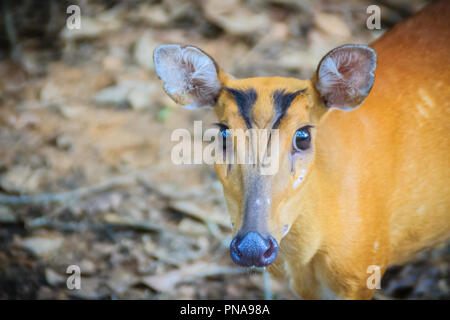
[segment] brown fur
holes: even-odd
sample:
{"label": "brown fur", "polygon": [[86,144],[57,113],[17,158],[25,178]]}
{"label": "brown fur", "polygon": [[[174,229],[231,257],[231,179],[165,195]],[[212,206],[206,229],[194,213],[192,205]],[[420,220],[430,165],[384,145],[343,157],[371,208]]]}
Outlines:
{"label": "brown fur", "polygon": [[[219,79],[224,86],[239,89],[254,88],[258,95],[252,114],[256,127],[267,128],[274,117],[272,95],[275,90],[284,89],[288,92],[306,88],[306,93],[296,97],[280,124],[280,159],[279,172],[270,178],[271,214],[267,222],[270,232],[280,245],[279,256],[269,270],[274,276],[290,278],[297,293],[305,299],[330,297],[350,299],[372,298],[373,291],[366,287],[368,265],[379,265],[383,273],[388,265],[405,262],[418,252],[449,238],[450,228],[450,142],[450,88],[450,10],[449,1],[442,1],[428,7],[412,18],[402,23],[371,45],[378,55],[375,83],[367,99],[357,110],[346,112],[337,110],[327,111],[313,85],[316,79],[306,80],[274,77],[266,78],[232,79],[220,70]],[[249,169],[244,165],[233,165],[228,174],[226,165],[216,165],[217,174],[224,187],[226,200],[236,232],[240,227],[243,209],[243,192]],[[296,161],[296,174],[291,174],[288,154],[295,131],[305,124],[315,125],[313,132],[313,149],[301,159]],[[215,111],[219,120],[233,129],[247,129],[232,97],[222,90]],[[295,191],[292,186],[300,169],[307,169],[307,177]],[[291,225],[290,232],[281,241],[282,227],[286,224]]]}

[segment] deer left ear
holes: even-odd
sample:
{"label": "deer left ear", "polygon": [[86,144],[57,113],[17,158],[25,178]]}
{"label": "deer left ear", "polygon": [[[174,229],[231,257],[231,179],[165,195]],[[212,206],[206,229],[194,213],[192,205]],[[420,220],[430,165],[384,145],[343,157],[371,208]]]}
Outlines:
{"label": "deer left ear", "polygon": [[372,87],[374,80],[374,76],[373,72],[376,68],[377,58],[376,52],[371,48],[367,46],[355,45],[345,45],[334,49],[324,56],[319,65],[317,70],[315,87],[320,93],[323,99],[325,106],[329,108],[337,108],[345,110],[351,110],[356,108],[362,103],[369,93]]}
{"label": "deer left ear", "polygon": [[153,57],[157,74],[164,82],[164,88],[167,94],[177,103],[189,109],[194,109],[206,106],[214,106],[221,88],[221,84],[218,79],[218,67],[212,58],[198,48],[191,46],[169,45],[160,45],[155,49]]}

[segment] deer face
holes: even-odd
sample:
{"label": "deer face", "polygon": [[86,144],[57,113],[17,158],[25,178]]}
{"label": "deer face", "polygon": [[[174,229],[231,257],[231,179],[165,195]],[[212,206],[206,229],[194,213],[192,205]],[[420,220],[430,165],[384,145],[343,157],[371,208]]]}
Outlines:
{"label": "deer face", "polygon": [[[299,214],[295,209],[299,202],[309,200],[301,198],[301,191],[308,183],[308,176],[314,165],[317,132],[320,128],[320,119],[332,108],[351,110],[359,106],[368,94],[374,81],[373,71],[376,65],[376,54],[370,47],[350,45],[337,48],[328,53],[320,63],[316,74],[310,81],[291,78],[270,77],[234,79],[221,70],[213,59],[199,49],[191,46],[163,45],[154,50],[154,58],[157,73],[164,82],[164,90],[176,102],[188,108],[212,106],[216,113],[225,155],[232,153],[245,158],[242,153],[257,155],[251,163],[216,163],[215,169],[224,189],[225,196],[233,227],[234,238],[230,246],[231,257],[237,264],[245,266],[266,266],[275,261],[278,253],[278,244],[287,233]],[[239,138],[237,132],[250,132],[243,143],[244,148],[239,148]],[[276,161],[275,170],[263,171],[270,154],[270,166]]]}

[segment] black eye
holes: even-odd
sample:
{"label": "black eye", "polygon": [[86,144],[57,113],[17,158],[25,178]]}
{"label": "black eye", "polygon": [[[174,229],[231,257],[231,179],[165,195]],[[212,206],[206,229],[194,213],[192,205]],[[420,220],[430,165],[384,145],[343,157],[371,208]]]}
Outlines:
{"label": "black eye", "polygon": [[225,129],[221,129],[221,131],[220,129],[223,140],[226,140],[228,135],[229,135],[229,129],[227,128]]}
{"label": "black eye", "polygon": [[310,130],[310,126],[306,126],[306,127],[301,128],[296,131],[293,138],[293,147],[295,151],[299,152],[307,149],[310,148],[311,140]]}
{"label": "black eye", "polygon": [[219,126],[220,134],[222,146],[223,146],[223,150],[226,150],[227,140],[230,136],[231,134],[230,130],[226,125],[218,123],[217,125]]}

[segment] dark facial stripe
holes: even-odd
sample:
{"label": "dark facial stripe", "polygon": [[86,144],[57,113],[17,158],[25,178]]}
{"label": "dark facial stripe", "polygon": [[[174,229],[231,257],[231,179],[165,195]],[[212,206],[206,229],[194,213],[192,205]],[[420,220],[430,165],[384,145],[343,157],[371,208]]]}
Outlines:
{"label": "dark facial stripe", "polygon": [[276,90],[274,93],[273,98],[275,110],[275,119],[276,119],[273,125],[273,129],[276,129],[279,125],[282,118],[285,114],[287,110],[296,96],[304,92],[307,89],[302,89],[294,92],[290,92],[286,93],[284,89],[280,89],[282,90]]}
{"label": "dark facial stripe", "polygon": [[224,88],[233,95],[235,99],[238,106],[239,111],[245,122],[249,130],[251,127],[251,120],[250,122],[251,114],[252,107],[257,99],[257,95],[256,91],[252,88],[250,88],[244,91],[231,88]]}

